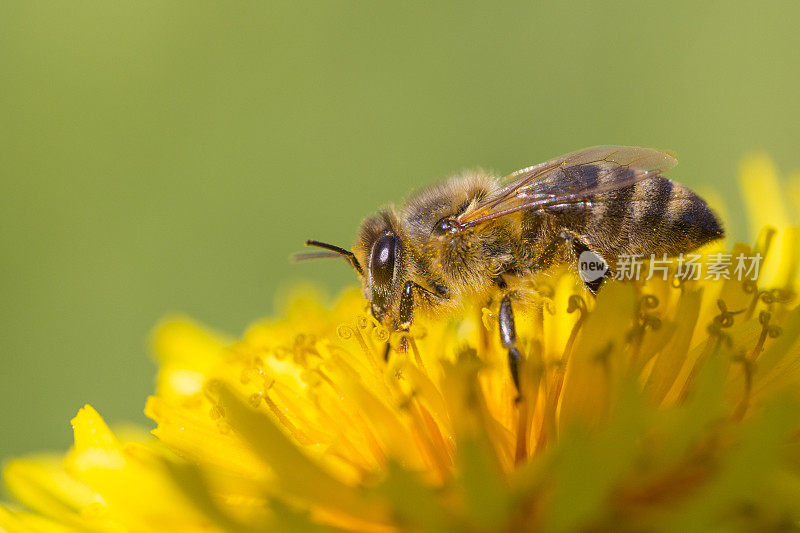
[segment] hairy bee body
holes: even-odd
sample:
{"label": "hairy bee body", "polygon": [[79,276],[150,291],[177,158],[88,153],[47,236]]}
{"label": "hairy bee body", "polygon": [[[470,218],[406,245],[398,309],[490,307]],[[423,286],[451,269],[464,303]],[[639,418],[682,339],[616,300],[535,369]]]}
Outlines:
{"label": "hairy bee body", "polygon": [[[427,290],[419,303],[430,310],[455,307],[468,298],[483,298],[496,290],[498,278],[526,277],[560,263],[571,265],[578,261],[574,247],[560,237],[565,231],[576,236],[593,252],[605,259],[613,270],[620,255],[671,256],[690,251],[724,235],[721,226],[706,202],[686,187],[660,176],[651,177],[615,191],[593,195],[581,203],[558,205],[545,209],[524,210],[493,220],[470,231],[449,233],[435,229],[439,221],[456,218],[496,192],[499,186],[496,177],[480,172],[470,172],[425,189],[414,195],[400,208],[390,207],[363,223],[354,251],[361,264],[368,264],[371,247],[382,233],[391,232],[403,243],[402,255],[397,262],[397,279],[414,282]],[[376,309],[377,315],[395,316],[394,301],[383,308]],[[365,297],[372,302],[375,293],[374,287],[365,283]],[[397,293],[401,287],[395,286],[390,292]]]}
{"label": "hairy bee body", "polygon": [[[519,299],[521,281],[560,262],[575,265],[584,252],[590,252],[613,272],[623,256],[673,256],[691,251],[724,235],[721,225],[705,201],[687,188],[659,175],[678,164],[672,153],[654,149],[622,146],[598,146],[581,150],[518,171],[502,179],[483,172],[467,172],[415,193],[400,207],[389,206],[363,222],[352,251],[314,240],[307,243],[329,251],[306,254],[305,258],[342,256],[357,270],[373,316],[393,330],[409,328],[416,310],[450,310],[475,299],[488,300],[497,290],[501,293],[498,317],[501,343],[508,349],[511,373],[518,386],[517,364],[522,357],[516,347],[512,299]],[[604,279],[582,279],[590,292],[595,293]]]}

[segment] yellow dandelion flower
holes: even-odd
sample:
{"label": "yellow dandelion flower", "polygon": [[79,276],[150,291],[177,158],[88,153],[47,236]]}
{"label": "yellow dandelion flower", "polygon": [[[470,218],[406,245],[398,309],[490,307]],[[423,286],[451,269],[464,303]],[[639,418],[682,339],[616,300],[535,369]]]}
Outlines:
{"label": "yellow dandelion flower", "polygon": [[285,317],[254,324],[239,340],[228,339],[181,317],[165,321],[156,331],[153,345],[161,365],[155,394],[146,403],[146,414],[156,422],[155,438],[115,435],[89,405],[74,418],[75,445],[65,457],[36,456],[9,461],[3,471],[9,491],[19,502],[0,505],[0,528],[8,531],[280,531],[331,529],[349,531],[675,530],[796,528],[800,522],[800,308],[797,301],[798,240],[796,205],[786,205],[770,160],[756,155],[742,163],[742,180],[752,221],[762,228],[753,246],[734,245],[730,257],[759,255],[765,259],[758,279],[652,279],[608,284],[596,299],[586,296],[572,272],[553,272],[535,281],[537,298],[516,310],[520,351],[526,356],[520,370],[519,396],[507,368],[506,350],[499,343],[494,308],[475,306],[448,318],[421,318],[403,335],[405,349],[382,359],[386,341],[400,347],[400,334],[388,332],[368,315],[356,290],[345,292],[330,309],[321,304],[319,296],[300,292],[285,310]]}

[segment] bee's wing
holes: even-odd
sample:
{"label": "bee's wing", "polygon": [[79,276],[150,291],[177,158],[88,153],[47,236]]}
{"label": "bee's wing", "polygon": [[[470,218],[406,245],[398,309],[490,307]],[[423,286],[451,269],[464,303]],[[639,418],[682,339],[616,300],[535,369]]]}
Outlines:
{"label": "bee's wing", "polygon": [[496,218],[522,210],[543,210],[549,207],[580,203],[591,201],[594,195],[610,192],[629,186],[643,179],[657,175],[675,166],[678,161],[670,153],[656,149],[621,146],[597,146],[570,153],[553,160],[517,171],[505,178],[506,183],[500,189],[457,217],[457,231],[465,230]]}

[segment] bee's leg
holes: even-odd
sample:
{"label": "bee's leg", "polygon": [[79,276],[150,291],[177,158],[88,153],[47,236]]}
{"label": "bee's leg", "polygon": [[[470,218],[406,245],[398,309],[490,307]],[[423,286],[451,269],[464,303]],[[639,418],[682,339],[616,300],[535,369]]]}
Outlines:
{"label": "bee's leg", "polygon": [[[500,339],[502,344],[508,351],[508,359],[509,369],[518,394],[520,393],[519,372],[519,367],[521,356],[516,346],[516,332],[510,294],[505,293],[501,301],[498,320]],[[507,284],[501,275],[495,281],[496,285],[503,291],[507,291]]]}
{"label": "bee's leg", "polygon": [[508,352],[508,359],[509,369],[518,394],[520,393],[519,371],[519,367],[521,356],[516,346],[516,332],[513,311],[510,296],[506,294],[501,301],[498,320],[500,337],[501,342]]}
{"label": "bee's leg", "polygon": [[[444,298],[439,294],[431,292],[420,285],[412,281],[407,281],[404,285],[400,297],[398,315],[398,320],[396,324],[396,329],[400,331],[408,331],[413,322],[414,312],[414,290],[419,291],[438,298]],[[383,358],[387,360],[389,355],[389,348],[388,345]],[[404,343],[406,339],[402,339]]]}
{"label": "bee's leg", "polygon": [[414,311],[414,291],[424,294],[429,300],[445,300],[450,297],[446,289],[438,288],[434,290],[430,290],[412,281],[407,281],[404,286],[400,296],[400,300],[398,314],[398,329],[404,330],[408,330],[413,321]]}
{"label": "bee's leg", "polygon": [[399,306],[398,317],[399,321],[398,328],[402,330],[408,330],[413,321],[414,301],[414,289],[419,286],[412,281],[407,281],[405,284],[401,293]]}

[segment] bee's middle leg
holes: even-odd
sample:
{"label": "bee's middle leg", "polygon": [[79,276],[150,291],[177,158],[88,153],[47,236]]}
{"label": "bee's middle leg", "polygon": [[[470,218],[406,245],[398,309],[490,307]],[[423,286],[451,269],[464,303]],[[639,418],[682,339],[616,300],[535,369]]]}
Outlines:
{"label": "bee's middle leg", "polygon": [[507,293],[501,300],[498,321],[500,338],[501,342],[508,352],[508,362],[509,368],[517,393],[520,394],[519,368],[521,359],[521,355],[516,346],[516,333],[513,310],[510,297]]}
{"label": "bee's middle leg", "polygon": [[[511,295],[506,292],[501,300],[498,319],[500,341],[508,353],[508,363],[510,372],[518,395],[520,394],[519,367],[521,359],[521,355],[516,346],[516,333],[513,310],[511,303]],[[505,281],[502,277],[498,277],[496,283],[499,288],[504,291],[508,288]]]}

